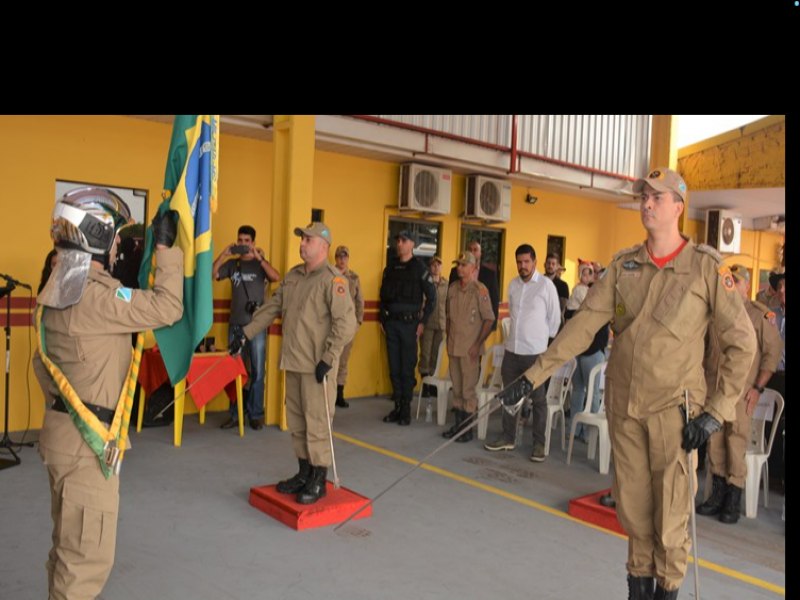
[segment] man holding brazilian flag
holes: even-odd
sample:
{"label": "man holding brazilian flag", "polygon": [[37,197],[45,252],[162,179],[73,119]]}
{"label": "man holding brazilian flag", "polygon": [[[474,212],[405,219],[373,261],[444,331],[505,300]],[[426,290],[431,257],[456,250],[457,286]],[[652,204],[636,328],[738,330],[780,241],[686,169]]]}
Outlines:
{"label": "man holding brazilian flag", "polygon": [[[201,278],[202,252],[211,255],[210,214],[216,181],[217,117],[195,116],[187,128],[186,117],[178,116],[167,168],[165,198],[147,233],[148,263],[153,269],[152,289],[138,290],[124,287],[107,272],[115,260],[120,230],[132,222],[128,206],[115,192],[99,187],[82,187],[66,193],[54,206],[51,233],[58,252],[57,265],[37,300],[36,324],[39,349],[33,363],[48,405],[40,438],[40,453],[49,473],[54,537],[47,563],[49,598],[92,598],[101,593],[114,562],[119,496],[119,466],[127,444],[127,431],[142,345],[141,334],[132,354],[129,334],[153,328],[160,344],[163,331],[190,337],[194,329],[211,326],[210,274],[207,297],[195,283]],[[167,367],[171,378],[186,375],[195,343],[183,336],[187,347],[175,355],[188,356],[185,367]],[[208,319],[203,326],[202,315],[204,302],[208,309]],[[168,334],[163,344],[177,343]]]}

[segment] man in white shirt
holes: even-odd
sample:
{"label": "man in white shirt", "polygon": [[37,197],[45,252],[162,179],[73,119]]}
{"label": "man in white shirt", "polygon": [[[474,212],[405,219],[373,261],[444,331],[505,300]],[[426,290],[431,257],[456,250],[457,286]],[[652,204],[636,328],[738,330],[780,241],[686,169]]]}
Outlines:
{"label": "man in white shirt", "polygon": [[[561,309],[556,287],[551,280],[536,270],[536,253],[532,246],[523,243],[515,252],[516,263],[519,275],[509,283],[508,292],[510,319],[510,331],[506,341],[501,373],[503,385],[507,386],[534,364],[538,355],[546,350],[549,339],[556,336],[560,325]],[[529,460],[542,463],[545,458],[544,447],[547,416],[547,406],[544,386],[539,386],[532,394],[533,428],[533,451]],[[514,450],[517,426],[520,415],[512,416],[503,410],[503,436],[484,445],[488,451]]]}

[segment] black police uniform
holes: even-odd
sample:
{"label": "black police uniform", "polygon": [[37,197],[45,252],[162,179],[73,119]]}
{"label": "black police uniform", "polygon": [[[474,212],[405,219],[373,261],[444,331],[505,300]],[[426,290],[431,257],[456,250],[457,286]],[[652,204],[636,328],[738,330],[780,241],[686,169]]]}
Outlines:
{"label": "black police uniform", "polygon": [[[394,409],[384,418],[384,422],[397,422],[401,425],[410,425],[410,406],[416,381],[415,372],[417,361],[417,342],[416,329],[420,323],[425,324],[434,308],[436,291],[429,271],[418,258],[412,257],[409,261],[403,262],[397,261],[384,268],[380,293],[381,308],[379,312],[380,320],[385,331],[390,375],[393,389],[392,398],[395,404]],[[425,300],[423,307],[423,295]]]}

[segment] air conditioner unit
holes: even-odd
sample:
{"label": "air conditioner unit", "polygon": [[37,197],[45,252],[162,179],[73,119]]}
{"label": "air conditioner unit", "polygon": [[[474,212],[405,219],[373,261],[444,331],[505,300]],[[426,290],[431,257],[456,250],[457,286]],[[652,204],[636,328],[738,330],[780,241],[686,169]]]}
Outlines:
{"label": "air conditioner unit", "polygon": [[511,198],[511,182],[477,175],[472,175],[467,178],[465,209],[465,216],[494,221],[506,221],[510,220]]}
{"label": "air conditioner unit", "polygon": [[401,164],[398,206],[400,210],[445,214],[450,213],[452,175],[451,171],[414,163]]}
{"label": "air conditioner unit", "polygon": [[723,253],[739,253],[741,245],[741,237],[742,217],[731,212],[720,209],[711,209],[707,211],[706,224],[706,243]]}

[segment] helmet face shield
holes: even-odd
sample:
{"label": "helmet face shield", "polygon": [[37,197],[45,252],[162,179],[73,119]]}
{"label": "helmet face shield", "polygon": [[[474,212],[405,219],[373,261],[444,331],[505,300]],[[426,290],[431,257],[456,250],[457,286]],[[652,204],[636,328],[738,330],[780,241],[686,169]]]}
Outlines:
{"label": "helmet face shield", "polygon": [[51,235],[58,251],[58,262],[47,283],[38,297],[38,303],[55,308],[64,308],[79,302],[87,283],[92,260],[108,263],[110,253],[120,231],[133,223],[129,207],[117,194],[104,188],[92,187],[82,187],[67,192],[56,203],[52,213]]}
{"label": "helmet face shield", "polygon": [[51,234],[57,247],[76,249],[93,254],[108,254],[120,229],[132,222],[130,211],[126,203],[116,194],[104,188],[86,187],[72,190],[59,199],[54,207]]}

